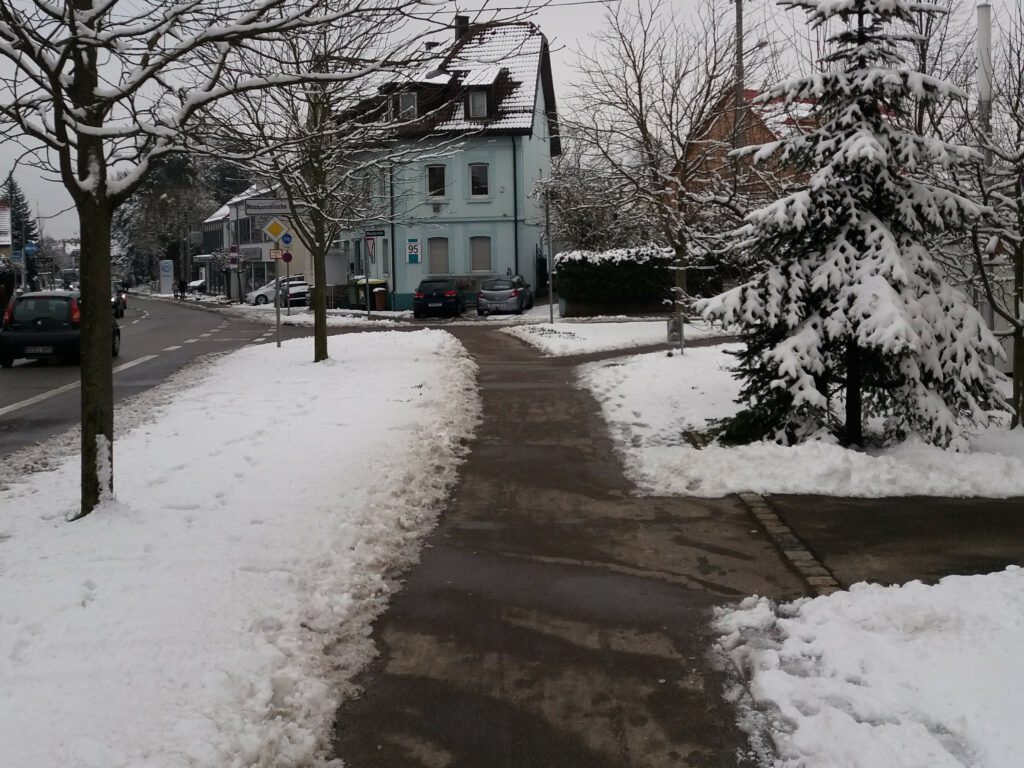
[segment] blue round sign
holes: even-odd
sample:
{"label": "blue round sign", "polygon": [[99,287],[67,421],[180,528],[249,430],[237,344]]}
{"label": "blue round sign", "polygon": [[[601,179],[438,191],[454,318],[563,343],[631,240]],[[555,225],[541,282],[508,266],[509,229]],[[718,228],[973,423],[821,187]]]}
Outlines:
{"label": "blue round sign", "polygon": [[285,233],[281,238],[281,242],[285,245],[290,245],[292,241],[292,237],[290,233]]}

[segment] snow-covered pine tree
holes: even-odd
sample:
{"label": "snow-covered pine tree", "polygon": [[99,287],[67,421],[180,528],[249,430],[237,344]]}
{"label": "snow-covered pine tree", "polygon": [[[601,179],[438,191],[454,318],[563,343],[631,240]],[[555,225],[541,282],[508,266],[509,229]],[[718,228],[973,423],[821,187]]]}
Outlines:
{"label": "snow-covered pine tree", "polygon": [[914,178],[928,164],[964,165],[981,161],[974,150],[898,129],[896,118],[911,106],[911,99],[947,99],[963,95],[942,81],[906,68],[896,46],[901,37],[889,30],[893,24],[910,24],[914,14],[940,12],[931,4],[904,0],[783,0],[782,6],[806,10],[811,26],[835,26],[821,72],[772,87],[760,99],[808,100],[815,104],[812,131],[746,150],[757,162],[772,157],[805,181],[797,191],[747,215],[736,244],[771,266],[744,285],[697,304],[704,316],[741,326],[746,348],[738,357],[746,409],[732,421],[733,435],[793,442],[830,430],[846,445],[862,445],[864,417],[884,416],[888,438],[915,433],[930,442],[945,445],[961,440],[966,426],[985,424],[988,410],[1006,408],[996,386],[999,373],[985,361],[987,355],[1003,356],[999,344],[963,294],[945,283],[926,245],[928,236],[944,229],[971,226],[986,210],[966,198]]}

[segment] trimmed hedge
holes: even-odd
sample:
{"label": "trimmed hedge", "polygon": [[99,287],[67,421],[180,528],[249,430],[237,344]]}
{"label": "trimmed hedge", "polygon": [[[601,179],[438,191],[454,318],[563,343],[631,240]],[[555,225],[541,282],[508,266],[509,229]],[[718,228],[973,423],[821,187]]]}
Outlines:
{"label": "trimmed hedge", "polygon": [[646,246],[599,252],[591,251],[571,251],[558,254],[555,258],[558,294],[561,299],[582,304],[609,306],[644,306],[659,307],[664,300],[671,298],[671,289],[674,284],[674,273],[670,268],[674,255],[671,249]]}

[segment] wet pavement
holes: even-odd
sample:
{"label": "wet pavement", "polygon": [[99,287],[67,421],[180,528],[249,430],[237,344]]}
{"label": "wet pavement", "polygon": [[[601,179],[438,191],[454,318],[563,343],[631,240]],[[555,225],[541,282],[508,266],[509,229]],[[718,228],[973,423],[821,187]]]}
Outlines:
{"label": "wet pavement", "polygon": [[375,766],[473,768],[723,767],[746,764],[747,743],[723,694],[723,677],[708,656],[711,609],[753,593],[791,599],[808,591],[737,497],[713,500],[632,497],[594,400],[573,384],[574,359],[545,358],[512,337],[486,329],[452,328],[479,364],[484,417],[450,506],[399,593],[374,628],[380,657],[358,680],[364,695],[343,705],[336,721],[336,754],[351,768]]}
{"label": "wet pavement", "polygon": [[998,571],[1011,564],[1024,564],[1024,498],[996,499],[971,499],[928,497],[850,499],[813,496],[770,496],[766,501],[823,565],[829,569],[843,587],[862,581],[890,584],[901,584],[916,579],[932,584],[948,574],[968,575]]}
{"label": "wet pavement", "polygon": [[[807,577],[821,567],[844,587],[862,580],[899,584],[917,578],[931,583],[950,573],[985,573],[1024,562],[1024,499],[841,499],[812,496],[700,499],[632,496],[595,401],[574,383],[574,367],[582,362],[651,350],[633,350],[548,359],[514,338],[490,328],[449,327],[479,363],[483,417],[455,494],[389,610],[375,623],[374,638],[381,655],[356,681],[365,692],[340,707],[336,724],[336,755],[350,768],[662,768],[724,768],[753,765],[746,737],[735,724],[736,713],[725,697],[725,677],[708,653],[713,639],[707,627],[714,608],[754,594],[787,600],[815,593]],[[802,548],[814,567],[792,559]]]}

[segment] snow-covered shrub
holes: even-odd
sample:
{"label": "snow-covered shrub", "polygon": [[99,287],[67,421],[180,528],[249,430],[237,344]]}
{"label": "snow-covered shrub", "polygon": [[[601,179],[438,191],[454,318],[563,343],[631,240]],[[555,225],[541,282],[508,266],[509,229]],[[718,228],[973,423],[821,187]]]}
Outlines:
{"label": "snow-covered shrub", "polygon": [[734,439],[768,437],[789,442],[833,431],[848,444],[862,444],[865,417],[883,417],[890,438],[915,433],[925,440],[944,445],[955,443],[972,424],[986,424],[989,410],[1006,409],[988,355],[1002,356],[1000,345],[963,294],[946,283],[926,244],[928,234],[969,227],[988,213],[985,208],[957,194],[925,182],[920,176],[929,166],[970,166],[982,158],[972,149],[901,129],[899,118],[919,101],[938,101],[964,95],[941,80],[905,68],[897,45],[904,37],[886,31],[893,22],[914,26],[916,15],[943,11],[911,0],[785,0],[780,4],[805,10],[813,26],[827,25],[832,52],[825,57],[826,70],[770,88],[759,99],[813,102],[813,130],[769,144],[738,150],[758,162],[771,159],[808,180],[801,188],[745,216],[746,224],[734,233],[737,244],[770,266],[749,282],[696,305],[706,318],[742,326],[746,348],[738,357],[747,411],[731,425]]}
{"label": "snow-covered shrub", "polygon": [[669,298],[674,280],[671,268],[673,253],[671,249],[652,246],[643,246],[603,251],[569,251],[558,254],[555,259],[559,297],[567,301],[610,307],[656,305]]}

